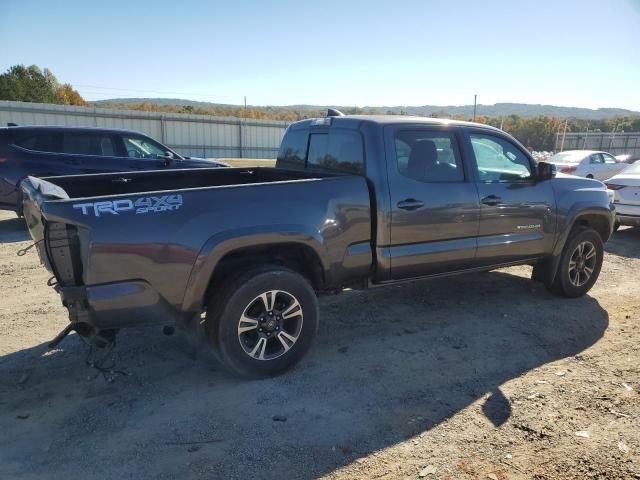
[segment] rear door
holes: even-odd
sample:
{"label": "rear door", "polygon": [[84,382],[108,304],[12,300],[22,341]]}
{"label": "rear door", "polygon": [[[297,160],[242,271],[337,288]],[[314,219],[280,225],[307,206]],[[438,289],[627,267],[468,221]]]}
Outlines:
{"label": "rear door", "polygon": [[436,126],[432,127],[392,125],[385,127],[387,170],[391,208],[389,253],[392,279],[399,279],[463,269],[473,267],[476,251],[476,238],[478,234],[479,208],[477,189],[463,162],[459,135],[454,128]]}
{"label": "rear door", "polygon": [[61,160],[77,173],[104,173],[130,170],[126,159],[118,156],[117,145],[115,135],[109,132],[73,130],[68,130],[63,132]]}
{"label": "rear door", "polygon": [[551,181],[538,181],[535,177],[535,162],[522,147],[506,136],[481,129],[467,128],[466,135],[465,148],[473,159],[473,168],[480,201],[480,217],[477,259],[479,265],[491,265],[538,257],[551,251],[555,233],[555,199]]}

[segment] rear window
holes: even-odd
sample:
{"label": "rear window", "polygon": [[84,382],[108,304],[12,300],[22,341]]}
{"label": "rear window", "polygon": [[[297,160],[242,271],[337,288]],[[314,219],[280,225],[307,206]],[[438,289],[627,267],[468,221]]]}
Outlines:
{"label": "rear window", "polygon": [[307,141],[307,130],[290,130],[286,132],[281,144],[277,159],[277,165],[279,168],[294,169],[303,169],[305,165]]}
{"label": "rear window", "polygon": [[360,174],[364,173],[364,162],[362,144],[361,138],[358,132],[351,130],[337,129],[333,129],[328,133],[314,133],[310,134],[307,167],[311,169],[318,169],[341,172],[346,172]]}
{"label": "rear window", "polygon": [[293,130],[286,133],[281,144],[277,160],[277,168],[321,170],[325,171],[364,174],[364,159],[361,135],[357,131],[337,128],[333,128],[327,131],[317,132],[302,130]]}
{"label": "rear window", "polygon": [[632,164],[628,167],[623,170],[623,173],[628,174],[640,175],[640,160]]}

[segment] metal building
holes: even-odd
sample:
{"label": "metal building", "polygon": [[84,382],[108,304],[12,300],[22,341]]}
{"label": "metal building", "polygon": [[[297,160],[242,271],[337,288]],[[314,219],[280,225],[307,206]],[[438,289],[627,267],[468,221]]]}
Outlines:
{"label": "metal building", "polygon": [[111,128],[119,128],[135,130],[146,134],[184,155],[208,158],[259,158],[272,159],[276,157],[280,141],[288,123],[283,121],[258,120],[185,114],[136,111],[8,101],[0,101],[0,127],[11,123],[27,125],[93,126]]}

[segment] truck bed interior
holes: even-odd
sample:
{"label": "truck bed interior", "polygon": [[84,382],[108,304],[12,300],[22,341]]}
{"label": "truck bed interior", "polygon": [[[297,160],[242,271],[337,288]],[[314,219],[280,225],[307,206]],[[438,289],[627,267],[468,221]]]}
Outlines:
{"label": "truck bed interior", "polygon": [[323,174],[263,167],[258,168],[226,168],[133,172],[127,172],[112,174],[87,175],[64,177],[49,177],[44,179],[64,189],[70,198],[79,198],[110,195],[130,194],[157,191],[166,191],[217,186],[236,185],[316,178],[328,175]]}

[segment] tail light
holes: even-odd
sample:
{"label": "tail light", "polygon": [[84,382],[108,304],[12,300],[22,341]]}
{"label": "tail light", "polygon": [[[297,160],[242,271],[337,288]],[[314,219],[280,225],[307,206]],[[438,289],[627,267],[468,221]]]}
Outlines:
{"label": "tail light", "polygon": [[619,190],[625,187],[624,185],[615,184],[609,183],[605,183],[608,189],[613,190]]}
{"label": "tail light", "polygon": [[6,157],[1,157],[0,155],[0,164],[3,164],[7,162],[8,160],[8,158]]}
{"label": "tail light", "polygon": [[565,167],[560,170],[561,173],[567,173],[565,174],[574,173],[577,169],[577,167]]}

